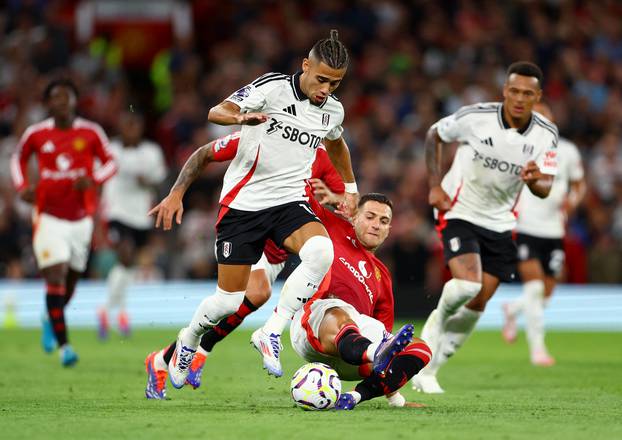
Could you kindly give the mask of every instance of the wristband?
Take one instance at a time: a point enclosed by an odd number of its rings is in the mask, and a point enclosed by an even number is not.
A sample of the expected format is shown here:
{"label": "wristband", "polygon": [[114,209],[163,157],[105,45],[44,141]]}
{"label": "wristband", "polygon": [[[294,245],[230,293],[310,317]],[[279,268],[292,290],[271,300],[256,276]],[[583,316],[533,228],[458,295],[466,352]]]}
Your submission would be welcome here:
{"label": "wristband", "polygon": [[348,193],[354,194],[358,193],[358,191],[356,182],[350,182],[348,183],[344,183],[345,187],[345,192]]}

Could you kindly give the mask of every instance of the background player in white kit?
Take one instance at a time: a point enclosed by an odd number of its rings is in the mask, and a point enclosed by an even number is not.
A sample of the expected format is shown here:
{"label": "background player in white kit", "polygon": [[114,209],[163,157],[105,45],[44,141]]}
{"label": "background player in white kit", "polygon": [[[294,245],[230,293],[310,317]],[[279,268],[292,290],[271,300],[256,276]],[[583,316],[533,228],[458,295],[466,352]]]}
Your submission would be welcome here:
{"label": "background player in white kit", "polygon": [[110,271],[107,278],[108,293],[106,302],[98,309],[98,335],[103,341],[108,335],[108,315],[114,308],[118,308],[118,326],[122,335],[129,336],[129,318],[126,311],[126,295],[127,289],[133,278],[133,268],[137,251],[146,244],[152,221],[147,214],[153,203],[156,185],[162,182],[166,176],[166,166],[160,146],[143,138],[144,122],[142,114],[127,110],[119,118],[119,138],[110,141],[110,150],[118,165],[118,173],[105,184],[103,194],[103,204],[104,214],[108,222],[108,240],[114,246],[117,256],[117,263]]}
{"label": "background player in white kit", "polygon": [[[542,72],[535,64],[517,61],[508,68],[502,103],[491,103],[468,106],[434,124],[428,132],[425,143],[429,185],[429,202],[438,212],[437,222],[442,236],[445,258],[453,278],[445,284],[437,307],[429,316],[420,336],[432,349],[433,359],[412,381],[414,388],[429,393],[443,393],[436,377],[437,372],[466,340],[474,328],[487,302],[496,290],[500,282],[513,280],[516,263],[516,249],[511,232],[516,222],[513,209],[524,183],[537,197],[547,197],[556,171],[557,128],[541,115],[531,111],[533,106],[541,97]],[[459,160],[441,181],[440,161],[442,145],[456,141],[462,144],[454,160]]]}
{"label": "background player in white kit", "polygon": [[[525,316],[525,326],[532,364],[538,366],[553,366],[555,361],[546,348],[543,312],[564,266],[565,256],[563,245],[567,216],[575,211],[585,195],[584,171],[581,161],[581,157],[576,145],[561,137],[558,143],[558,171],[549,195],[545,200],[535,197],[523,188],[517,207],[517,223],[518,269],[523,286],[523,294],[514,301],[503,305],[505,320],[502,335],[509,344],[515,342],[517,334],[516,318],[522,311]],[[549,119],[553,120],[551,110],[546,105],[539,103],[533,108]]]}
{"label": "background player in white kit", "polygon": [[[277,377],[283,375],[279,358],[281,347],[280,336],[294,314],[315,292],[331,264],[333,257],[332,244],[324,227],[308,206],[305,191],[305,179],[309,178],[316,149],[323,140],[331,159],[346,185],[345,209],[349,215],[355,210],[358,197],[348,149],[342,137],[343,107],[331,93],[337,88],[346,72],[348,61],[347,49],[337,38],[337,31],[331,31],[331,36],[316,43],[302,63],[302,71],[292,75],[269,73],[240,89],[209,112],[209,121],[223,125],[242,124],[238,153],[225,174],[217,223],[216,253],[218,264],[218,284],[216,294],[205,299],[199,306],[189,326],[180,331],[176,348],[169,366],[170,379],[175,388],[183,386],[201,336],[223,318],[235,312],[243,301],[251,266],[260,259],[266,239],[270,238],[279,246],[299,255],[301,262],[284,284],[277,308],[264,327],[253,334],[252,343],[262,355],[265,369]],[[150,214],[157,215],[156,228],[162,223],[165,230],[171,229],[173,217],[180,224],[183,212],[182,196],[198,171],[185,166],[170,193]]]}

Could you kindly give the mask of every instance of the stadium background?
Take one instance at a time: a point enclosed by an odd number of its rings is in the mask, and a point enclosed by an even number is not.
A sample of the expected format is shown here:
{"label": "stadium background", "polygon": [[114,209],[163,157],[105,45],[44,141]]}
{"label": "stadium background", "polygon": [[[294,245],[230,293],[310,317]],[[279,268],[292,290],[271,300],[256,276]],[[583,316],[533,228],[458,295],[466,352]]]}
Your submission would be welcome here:
{"label": "stadium background", "polygon": [[[530,366],[524,337],[514,345],[503,344],[498,331],[478,330],[441,373],[444,396],[418,394],[406,385],[401,391],[408,400],[426,404],[427,408],[390,408],[380,399],[365,403],[351,413],[306,413],[292,407],[287,376],[277,381],[266,376],[248,343],[252,329],[238,329],[210,356],[200,390],[167,388],[170,401],[156,402],[144,399],[144,355],[170,341],[210,288],[204,279],[213,276],[213,222],[223,166],[210,169],[188,194],[184,224],[170,233],[152,232],[148,249],[140,255],[141,284],[130,288],[129,308],[138,328],[128,340],[115,333],[106,344],[97,341],[94,329],[75,328],[95,321],[95,307],[104,299],[106,271],[114,261],[101,228],[96,232],[92,262],[68,310],[72,341],[81,357],[75,369],[60,368],[57,357],[42,353],[38,328],[0,329],[0,352],[4,368],[0,377],[1,439],[167,439],[180,437],[272,439],[276,438],[441,439],[622,439],[621,411],[622,321],[622,182],[622,4],[613,0],[454,1],[434,0],[289,1],[209,0],[190,2],[115,0],[88,2],[54,0],[4,0],[0,5],[0,319],[8,298],[17,301],[18,316],[37,328],[43,301],[43,283],[37,276],[31,249],[29,208],[17,201],[10,182],[8,160],[24,127],[45,117],[40,94],[50,79],[62,74],[72,77],[81,89],[80,113],[102,124],[112,138],[117,132],[117,118],[123,109],[140,108],[147,113],[147,136],[163,145],[171,173],[159,192],[164,195],[185,159],[195,147],[223,133],[223,128],[206,125],[206,110],[246,82],[267,71],[294,72],[311,44],[336,27],[352,52],[353,63],[338,94],[346,109],[345,129],[361,191],[384,190],[397,202],[392,236],[380,256],[393,267],[399,313],[423,313],[435,300],[442,282],[437,241],[428,207],[422,146],[424,132],[437,118],[473,101],[498,100],[506,66],[519,58],[537,61],[546,73],[545,96],[556,112],[561,133],[578,143],[587,169],[589,194],[570,225],[566,279],[573,285],[560,287],[546,313],[547,326],[564,323],[546,334],[558,364],[549,370]],[[290,376],[303,362],[287,344],[282,357],[285,373]],[[481,321],[499,318],[498,301],[519,285],[501,288]],[[179,321],[165,327],[173,311]],[[601,323],[584,332],[584,322]]]}
{"label": "stadium background", "polygon": [[[337,27],[354,60],[337,94],[346,109],[345,132],[361,192],[376,191],[386,192],[396,203],[393,231],[379,255],[393,270],[399,314],[425,314],[442,286],[442,268],[438,241],[431,220],[422,147],[425,131],[436,119],[472,102],[499,100],[506,67],[515,60],[532,60],[539,64],[545,72],[544,97],[554,110],[561,134],[579,145],[587,173],[588,195],[569,225],[565,282],[622,284],[622,3],[615,1],[404,1],[210,1],[177,2],[33,0],[8,0],[0,13],[0,215],[0,277],[13,280],[38,277],[30,244],[29,207],[18,200],[10,182],[8,159],[25,127],[45,117],[40,98],[47,81],[60,75],[71,77],[80,86],[79,113],[102,124],[111,138],[117,134],[118,115],[127,108],[142,110],[147,116],[147,137],[161,144],[171,172],[159,192],[165,195],[184,161],[196,147],[233,129],[207,124],[207,110],[242,85],[268,71],[295,72],[312,43]],[[139,276],[142,281],[214,278],[213,227],[224,166],[214,166],[187,192],[184,223],[171,233],[151,232],[148,247],[139,256]],[[87,278],[103,279],[115,259],[106,240],[103,221],[96,230]]]}

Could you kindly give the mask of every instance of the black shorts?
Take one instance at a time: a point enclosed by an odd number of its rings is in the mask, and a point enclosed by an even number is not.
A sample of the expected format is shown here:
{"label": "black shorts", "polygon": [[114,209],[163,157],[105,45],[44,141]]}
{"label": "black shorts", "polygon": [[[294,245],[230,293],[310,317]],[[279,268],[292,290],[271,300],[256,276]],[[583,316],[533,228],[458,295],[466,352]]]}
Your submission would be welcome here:
{"label": "black shorts", "polygon": [[492,275],[505,282],[509,282],[515,280],[517,257],[515,244],[513,240],[511,231],[499,233],[475,225],[469,222],[457,219],[449,219],[441,231],[442,237],[444,258],[446,263],[451,259],[457,256],[468,253],[476,253],[480,255],[483,271]]}
{"label": "black shorts", "polygon": [[533,259],[538,259],[546,275],[556,277],[560,275],[564,266],[565,256],[562,239],[554,239],[542,238],[520,233],[516,235],[516,242],[518,249],[518,257],[519,261],[525,261]]}
{"label": "black shorts", "polygon": [[[219,264],[244,265],[251,265],[260,260],[266,240],[271,239],[278,247],[282,247],[283,241],[303,225],[312,222],[321,222],[313,212],[308,203],[303,201],[297,201],[258,211],[243,211],[221,206],[220,220],[217,225],[216,244],[216,259]],[[227,210],[223,215],[222,210]]]}
{"label": "black shorts", "polygon": [[107,234],[108,240],[112,245],[117,245],[122,241],[130,241],[135,248],[141,248],[147,243],[148,239],[149,229],[140,229],[134,228],[116,220],[108,222],[107,228],[108,228]]}

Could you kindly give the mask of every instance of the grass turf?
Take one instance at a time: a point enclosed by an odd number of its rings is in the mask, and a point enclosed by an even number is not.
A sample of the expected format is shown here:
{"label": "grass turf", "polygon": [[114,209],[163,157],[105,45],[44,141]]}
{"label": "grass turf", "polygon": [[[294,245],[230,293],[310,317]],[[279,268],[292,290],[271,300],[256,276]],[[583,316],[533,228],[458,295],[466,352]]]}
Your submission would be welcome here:
{"label": "grass turf", "polygon": [[175,390],[168,384],[168,401],[147,401],[144,397],[144,358],[147,353],[174,339],[175,330],[138,330],[129,341],[113,337],[105,344],[97,342],[94,331],[76,330],[71,331],[72,342],[82,359],[73,369],[61,369],[57,353],[45,356],[38,343],[38,332],[31,330],[1,330],[0,351],[3,368],[0,378],[0,439],[157,439],[161,438],[250,439],[310,438],[403,439],[425,438],[440,439],[607,439],[622,438],[622,354],[621,333],[550,333],[548,339],[551,350],[556,356],[559,365],[549,369],[535,368],[528,363],[524,341],[507,347],[496,332],[477,332],[439,374],[439,380],[447,392],[442,397],[417,394],[407,386],[401,391],[409,400],[427,404],[426,408],[389,408],[383,398],[364,403],[351,412],[305,412],[294,407],[289,395],[289,377],[303,362],[293,352],[287,341],[283,358],[285,377],[278,379],[267,376],[260,366],[259,357],[248,344],[250,331],[238,331],[216,348],[206,367],[203,388]]}

